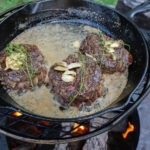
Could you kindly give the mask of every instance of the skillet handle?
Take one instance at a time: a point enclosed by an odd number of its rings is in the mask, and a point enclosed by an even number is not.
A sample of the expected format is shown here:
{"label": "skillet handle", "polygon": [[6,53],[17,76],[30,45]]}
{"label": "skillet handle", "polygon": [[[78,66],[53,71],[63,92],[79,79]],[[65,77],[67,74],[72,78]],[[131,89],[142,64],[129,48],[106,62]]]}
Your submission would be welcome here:
{"label": "skillet handle", "polygon": [[135,8],[127,12],[126,15],[128,18],[133,19],[134,16],[139,13],[142,13],[150,11],[150,1],[149,0],[141,4]]}
{"label": "skillet handle", "polygon": [[[134,21],[133,19],[136,14],[141,13],[147,12],[150,11],[150,1],[149,0],[145,2],[133,9],[129,11],[125,14],[127,18]],[[147,30],[140,28],[139,29],[142,33],[145,38],[149,49],[149,54],[150,52],[150,30]],[[150,88],[150,66],[149,68],[148,76],[147,87],[145,88]]]}
{"label": "skillet handle", "polygon": [[[133,9],[127,12],[125,15],[127,18],[134,21],[133,19],[136,14],[141,13],[147,12],[150,11],[150,1],[149,0],[145,2]],[[139,28],[140,30],[143,34],[149,46],[150,49],[150,30],[146,30],[141,28]]]}

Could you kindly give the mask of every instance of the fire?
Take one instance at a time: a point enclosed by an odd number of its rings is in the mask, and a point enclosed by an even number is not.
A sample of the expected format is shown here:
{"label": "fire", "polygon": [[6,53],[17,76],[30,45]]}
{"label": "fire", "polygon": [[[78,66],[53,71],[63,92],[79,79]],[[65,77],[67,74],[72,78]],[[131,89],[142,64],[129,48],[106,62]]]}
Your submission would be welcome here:
{"label": "fire", "polygon": [[23,114],[19,112],[13,112],[12,115],[18,117],[22,116]]}
{"label": "fire", "polygon": [[89,131],[88,127],[80,125],[81,124],[75,123],[73,128],[76,128],[71,132],[74,134],[79,135],[87,133]]}
{"label": "fire", "polygon": [[125,140],[126,139],[129,133],[134,131],[134,125],[132,125],[129,121],[128,123],[129,127],[127,129],[123,134],[122,132],[122,136]]}

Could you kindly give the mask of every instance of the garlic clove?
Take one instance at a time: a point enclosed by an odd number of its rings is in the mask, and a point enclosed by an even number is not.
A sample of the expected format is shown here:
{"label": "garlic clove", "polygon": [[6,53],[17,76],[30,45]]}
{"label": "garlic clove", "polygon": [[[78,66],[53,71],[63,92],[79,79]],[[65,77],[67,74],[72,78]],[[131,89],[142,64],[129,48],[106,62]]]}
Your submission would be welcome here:
{"label": "garlic clove", "polygon": [[60,66],[67,67],[68,66],[66,62],[62,61],[63,62],[58,62],[57,65]]}
{"label": "garlic clove", "polygon": [[62,74],[62,78],[61,79],[65,82],[71,82],[76,78],[74,76],[66,74]]}
{"label": "garlic clove", "polygon": [[11,69],[14,70],[19,70],[21,65],[23,65],[23,62],[25,58],[25,55],[21,53],[14,53],[10,55],[11,56],[6,57],[6,66],[5,70]]}
{"label": "garlic clove", "polygon": [[107,47],[116,48],[120,46],[120,40],[115,40],[117,41],[105,41],[106,48]]}
{"label": "garlic clove", "polygon": [[114,49],[110,47],[109,49],[108,47],[108,52],[110,53],[114,53],[116,51]]}
{"label": "garlic clove", "polygon": [[68,69],[78,68],[82,66],[81,63],[72,63],[68,65]]}
{"label": "garlic clove", "polygon": [[120,41],[119,40],[114,42],[110,45],[110,47],[115,48],[119,47],[120,45]]}
{"label": "garlic clove", "polygon": [[63,74],[76,76],[76,72],[67,70],[67,72],[66,70]]}
{"label": "garlic clove", "polygon": [[66,67],[61,66],[57,66],[53,69],[59,71],[65,71],[69,69]]}

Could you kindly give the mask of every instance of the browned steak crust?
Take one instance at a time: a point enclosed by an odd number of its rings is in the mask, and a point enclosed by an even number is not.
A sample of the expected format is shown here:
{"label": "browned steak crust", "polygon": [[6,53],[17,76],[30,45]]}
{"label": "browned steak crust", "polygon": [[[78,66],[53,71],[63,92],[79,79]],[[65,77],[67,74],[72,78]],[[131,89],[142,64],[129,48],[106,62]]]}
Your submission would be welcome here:
{"label": "browned steak crust", "polygon": [[[89,105],[99,97],[103,95],[104,89],[101,78],[102,78],[102,75],[99,66],[89,57],[85,56],[85,71],[84,78],[83,87],[80,94],[79,94],[71,105],[75,105],[78,106],[82,104],[83,101],[86,105]],[[62,75],[63,72],[54,70],[54,69],[57,65],[58,64],[54,64],[50,69],[49,76],[49,81],[51,86],[54,91],[54,92],[59,98],[63,99],[62,105],[63,104],[68,104],[76,94],[78,94],[79,89],[81,82],[81,68],[72,69],[77,73],[77,74],[73,82],[65,82],[61,79]],[[69,55],[64,61],[68,63],[66,64],[69,64],[77,62],[82,62],[82,59],[78,56],[73,55]]]}
{"label": "browned steak crust", "polygon": [[[121,41],[119,42],[121,43],[119,47],[115,48],[114,49],[114,54],[116,58],[115,61],[113,58],[111,54],[106,51],[103,50],[104,43],[103,45],[101,41],[103,39],[97,34],[91,33],[93,34],[89,34],[82,42],[80,48],[80,50],[83,54],[87,53],[93,56],[97,59],[97,61],[101,68],[103,73],[109,73],[120,72],[125,71],[128,66],[132,64],[133,59],[131,54],[127,51]],[[104,40],[107,41],[113,41],[115,40],[105,35],[103,35]]]}
{"label": "browned steak crust", "polygon": [[[4,50],[0,52],[0,77],[1,83],[2,85],[6,85],[7,87],[18,91],[27,90],[32,88],[31,83],[28,78],[23,71],[19,69],[20,70],[13,70],[11,69],[5,70],[6,66],[6,60],[7,54],[6,56],[5,50]],[[36,45],[23,44],[24,47],[32,57],[32,63],[34,68],[37,72],[37,75],[36,73],[33,79],[33,82],[34,86],[37,86],[43,83],[45,80],[47,72],[46,68],[44,66],[44,58],[43,56]]]}

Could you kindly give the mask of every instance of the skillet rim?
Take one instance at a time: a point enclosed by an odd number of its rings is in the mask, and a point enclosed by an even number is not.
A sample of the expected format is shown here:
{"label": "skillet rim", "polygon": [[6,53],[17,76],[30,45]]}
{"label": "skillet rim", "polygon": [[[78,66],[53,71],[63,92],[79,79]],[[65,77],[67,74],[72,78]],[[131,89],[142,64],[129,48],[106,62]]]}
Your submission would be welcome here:
{"label": "skillet rim", "polygon": [[[147,45],[146,40],[144,36],[144,35],[137,25],[129,18],[125,15],[118,11],[110,7],[100,3],[91,1],[89,0],[82,0],[84,2],[89,2],[87,3],[98,5],[102,7],[104,7],[111,10],[115,13],[119,15],[124,18],[127,22],[131,23],[131,24],[137,31],[141,37],[141,38],[143,41],[145,49],[146,55],[146,63],[144,71],[140,80],[136,86],[130,93],[127,97],[128,97],[125,103],[121,104],[120,106],[116,106],[108,108],[106,108],[102,110],[92,114],[84,116],[77,117],[71,118],[55,118],[49,117],[39,116],[35,114],[32,114],[17,108],[17,107],[10,105],[12,106],[0,106],[2,108],[7,108],[12,110],[17,111],[24,114],[38,119],[47,120],[55,122],[66,122],[81,121],[88,120],[99,116],[104,114],[108,112],[115,111],[117,111],[125,107],[129,102],[133,94],[138,88],[139,86],[143,81],[147,72],[149,64],[149,58],[148,43]],[[22,5],[17,6],[10,9],[2,13],[0,13],[0,17],[12,11],[12,13],[5,18],[0,23],[0,24],[8,18],[12,16],[14,14],[21,10],[27,6],[32,3],[42,3],[48,1],[50,2],[55,0],[36,0],[38,1],[29,2]],[[82,1],[80,0],[78,0],[78,1]],[[16,10],[16,11],[13,10],[17,9]]]}

